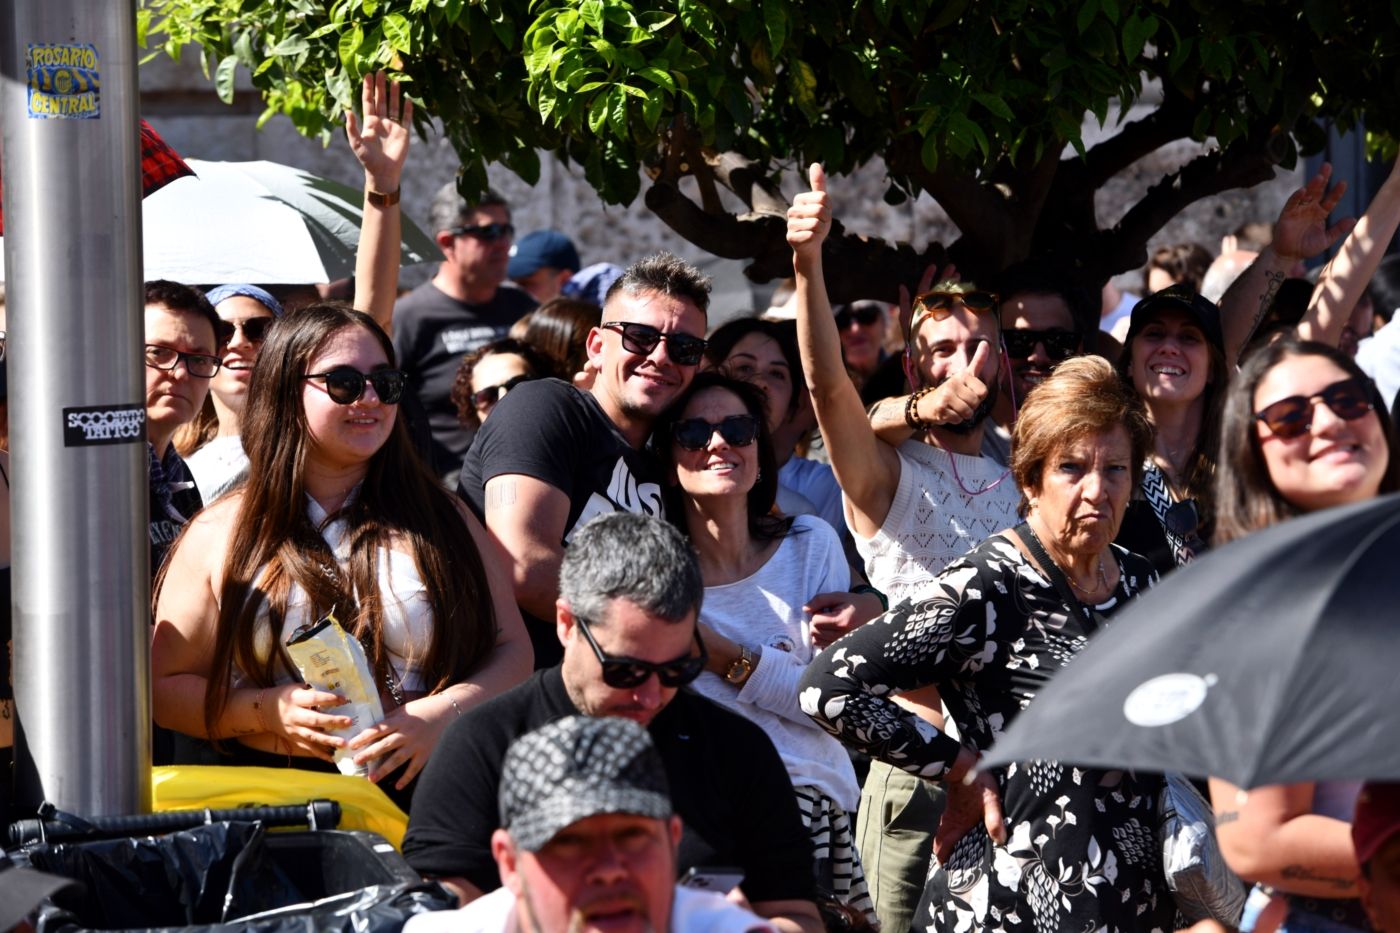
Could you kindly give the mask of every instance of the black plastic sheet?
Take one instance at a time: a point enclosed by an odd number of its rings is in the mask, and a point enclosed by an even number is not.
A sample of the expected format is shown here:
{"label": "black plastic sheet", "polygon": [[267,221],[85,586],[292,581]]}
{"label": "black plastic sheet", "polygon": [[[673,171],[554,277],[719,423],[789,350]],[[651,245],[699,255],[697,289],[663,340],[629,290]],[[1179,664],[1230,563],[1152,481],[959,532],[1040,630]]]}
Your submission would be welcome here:
{"label": "black plastic sheet", "polygon": [[16,863],[77,880],[86,887],[86,897],[42,909],[34,925],[42,933],[113,929],[136,930],[176,929],[220,931],[355,931],[359,933],[394,933],[412,914],[455,907],[455,900],[437,885],[424,882],[383,838],[370,833],[333,831],[270,833],[259,823],[221,822],[164,835],[68,843],[40,843],[10,855]]}

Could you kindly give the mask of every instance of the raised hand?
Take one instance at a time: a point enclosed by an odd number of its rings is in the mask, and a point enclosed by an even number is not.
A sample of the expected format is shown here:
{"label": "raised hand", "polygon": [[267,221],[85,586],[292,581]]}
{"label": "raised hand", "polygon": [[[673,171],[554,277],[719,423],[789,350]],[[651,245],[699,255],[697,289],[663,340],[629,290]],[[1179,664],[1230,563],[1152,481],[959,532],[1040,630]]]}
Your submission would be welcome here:
{"label": "raised hand", "polygon": [[397,82],[388,82],[383,71],[364,75],[362,86],[363,123],[353,111],[346,111],[346,132],[351,149],[365,170],[367,184],[371,191],[387,194],[397,191],[410,144],[409,125],[412,119],[413,105],[402,93]]}
{"label": "raised hand", "polygon": [[1285,259],[1306,260],[1322,253],[1348,232],[1355,224],[1355,218],[1345,218],[1328,228],[1327,218],[1345,193],[1348,184],[1343,180],[1329,190],[1327,186],[1332,172],[1331,163],[1324,163],[1316,175],[1288,198],[1275,224],[1272,246],[1275,253]]}
{"label": "raised hand", "polygon": [[988,386],[978,375],[992,351],[991,342],[984,341],[979,343],[967,368],[947,378],[918,402],[918,414],[921,420],[927,423],[943,425],[960,424],[971,420],[988,394]]}
{"label": "raised hand", "polygon": [[826,189],[826,178],[821,164],[813,163],[809,169],[809,179],[812,190],[797,195],[788,211],[787,240],[794,250],[795,261],[820,260],[822,243],[830,231],[832,213]]}

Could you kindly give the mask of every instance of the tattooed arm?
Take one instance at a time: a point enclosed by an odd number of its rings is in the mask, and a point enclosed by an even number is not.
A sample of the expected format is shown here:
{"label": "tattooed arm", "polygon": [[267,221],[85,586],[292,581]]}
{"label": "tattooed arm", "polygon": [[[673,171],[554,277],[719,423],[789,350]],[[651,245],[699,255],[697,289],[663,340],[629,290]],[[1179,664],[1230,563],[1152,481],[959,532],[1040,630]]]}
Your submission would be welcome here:
{"label": "tattooed arm", "polygon": [[1235,364],[1269,310],[1274,298],[1284,281],[1301,262],[1322,253],[1352,228],[1354,221],[1348,218],[1328,228],[1326,219],[1347,189],[1345,181],[1327,189],[1332,167],[1324,163],[1319,172],[1287,200],[1275,224],[1273,241],[1227,290],[1220,302],[1226,359]]}
{"label": "tattooed arm", "polygon": [[1348,822],[1312,813],[1315,784],[1309,783],[1261,787],[1245,792],[1221,779],[1210,779],[1211,800],[1216,810],[1216,832],[1222,853],[1230,867],[1244,879],[1267,884],[1283,892],[1314,897],[1334,898],[1357,897],[1358,868]]}

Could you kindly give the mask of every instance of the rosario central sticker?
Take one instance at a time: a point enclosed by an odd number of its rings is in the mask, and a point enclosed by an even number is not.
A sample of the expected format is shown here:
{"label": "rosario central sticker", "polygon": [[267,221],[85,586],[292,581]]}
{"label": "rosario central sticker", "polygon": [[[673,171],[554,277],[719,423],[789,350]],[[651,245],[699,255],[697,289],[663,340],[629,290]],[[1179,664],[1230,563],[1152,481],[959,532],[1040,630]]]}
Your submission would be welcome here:
{"label": "rosario central sticker", "polygon": [[96,119],[100,117],[100,93],[99,60],[96,48],[90,44],[29,44],[26,49],[28,117],[35,119]]}
{"label": "rosario central sticker", "polygon": [[116,405],[67,408],[63,409],[64,446],[68,447],[134,443],[145,440],[145,409],[143,405]]}
{"label": "rosario central sticker", "polygon": [[1188,673],[1171,673],[1152,678],[1137,686],[1126,698],[1123,705],[1124,716],[1129,722],[1142,727],[1155,727],[1168,725],[1180,721],[1200,707],[1206,698],[1209,688],[1215,684],[1217,678],[1212,674],[1203,677]]}

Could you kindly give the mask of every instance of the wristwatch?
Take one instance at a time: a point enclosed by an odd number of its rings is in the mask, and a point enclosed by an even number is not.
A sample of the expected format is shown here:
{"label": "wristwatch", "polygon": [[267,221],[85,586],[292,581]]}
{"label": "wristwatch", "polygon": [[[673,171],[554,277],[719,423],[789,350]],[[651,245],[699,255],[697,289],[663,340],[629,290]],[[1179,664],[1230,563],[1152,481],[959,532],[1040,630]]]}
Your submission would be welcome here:
{"label": "wristwatch", "polygon": [[748,680],[756,666],[758,659],[757,654],[746,647],[739,646],[739,657],[730,662],[724,674],[724,679],[729,683],[736,686],[741,686]]}
{"label": "wristwatch", "polygon": [[400,199],[401,189],[396,189],[392,192],[384,193],[378,192],[371,189],[366,189],[365,193],[367,201],[372,205],[379,207],[385,207],[392,206],[399,203]]}

